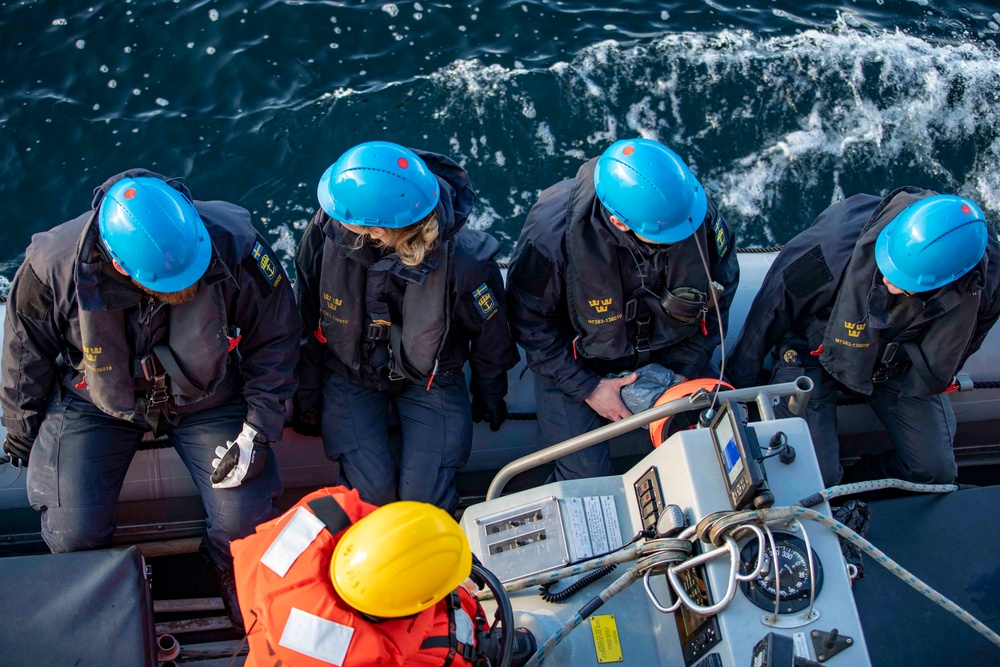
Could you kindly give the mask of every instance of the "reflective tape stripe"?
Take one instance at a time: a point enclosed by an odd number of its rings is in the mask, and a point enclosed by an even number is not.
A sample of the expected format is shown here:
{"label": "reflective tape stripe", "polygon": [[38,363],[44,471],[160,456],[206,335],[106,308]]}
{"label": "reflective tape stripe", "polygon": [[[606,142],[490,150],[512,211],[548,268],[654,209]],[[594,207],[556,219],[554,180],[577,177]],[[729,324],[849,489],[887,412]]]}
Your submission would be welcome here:
{"label": "reflective tape stripe", "polygon": [[312,658],[338,666],[343,664],[353,636],[354,628],[317,616],[293,607],[279,641],[279,645]]}
{"label": "reflective tape stripe", "polygon": [[305,508],[299,507],[280,533],[261,558],[260,562],[283,578],[297,558],[310,546],[317,536],[324,528],[323,522]]}
{"label": "reflective tape stripe", "polygon": [[462,608],[455,612],[456,639],[460,642],[467,645],[474,645],[474,624],[472,618]]}

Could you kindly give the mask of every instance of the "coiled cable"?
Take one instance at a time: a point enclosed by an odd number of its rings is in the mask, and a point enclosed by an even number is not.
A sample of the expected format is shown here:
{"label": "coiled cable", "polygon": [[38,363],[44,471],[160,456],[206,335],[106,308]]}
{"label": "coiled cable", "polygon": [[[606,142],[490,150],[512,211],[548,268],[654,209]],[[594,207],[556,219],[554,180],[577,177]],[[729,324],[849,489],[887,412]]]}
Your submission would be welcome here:
{"label": "coiled cable", "polygon": [[613,563],[590,572],[564,589],[556,592],[551,592],[551,587],[557,582],[551,582],[543,584],[539,587],[539,594],[543,600],[549,603],[561,603],[590,584],[601,579],[615,570],[618,565]]}

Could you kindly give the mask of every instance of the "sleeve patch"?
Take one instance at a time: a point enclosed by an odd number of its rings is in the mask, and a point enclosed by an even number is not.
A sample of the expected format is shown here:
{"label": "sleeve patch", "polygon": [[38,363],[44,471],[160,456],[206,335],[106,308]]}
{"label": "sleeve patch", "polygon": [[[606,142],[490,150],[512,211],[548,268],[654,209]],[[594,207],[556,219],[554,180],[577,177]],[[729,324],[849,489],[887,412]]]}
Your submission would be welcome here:
{"label": "sleeve patch", "polygon": [[498,309],[498,303],[492,291],[485,282],[471,293],[477,310],[484,321],[487,321],[495,315]]}
{"label": "sleeve patch", "polygon": [[284,280],[284,272],[273,252],[259,237],[254,245],[251,255],[245,258],[244,262],[258,284],[269,293]]}
{"label": "sleeve patch", "polygon": [[512,288],[522,289],[536,298],[544,296],[554,268],[553,262],[538,251],[532,242],[528,241],[525,249],[517,261],[511,268],[508,283]]}
{"label": "sleeve patch", "polygon": [[25,269],[21,274],[16,293],[17,302],[16,309],[19,314],[25,317],[36,320],[46,320],[51,316],[53,305],[53,291],[40,281],[30,265],[25,265]]}
{"label": "sleeve patch", "polygon": [[717,255],[720,259],[725,256],[730,247],[729,241],[726,234],[726,230],[724,221],[722,215],[716,215],[713,225],[713,229],[717,250]]}
{"label": "sleeve patch", "polygon": [[784,270],[782,275],[786,289],[796,298],[803,298],[830,282],[834,279],[828,268],[820,246],[816,245],[807,253],[793,262]]}

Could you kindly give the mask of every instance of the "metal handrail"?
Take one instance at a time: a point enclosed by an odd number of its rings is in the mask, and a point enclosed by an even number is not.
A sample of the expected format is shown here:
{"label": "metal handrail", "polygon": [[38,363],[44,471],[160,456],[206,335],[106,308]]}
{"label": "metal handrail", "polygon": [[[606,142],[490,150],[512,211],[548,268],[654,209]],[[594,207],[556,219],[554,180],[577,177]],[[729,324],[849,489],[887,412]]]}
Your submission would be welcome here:
{"label": "metal handrail", "polygon": [[[533,468],[644,426],[654,421],[691,410],[708,408],[713,402],[712,394],[700,392],[688,397],[680,398],[543,449],[515,460],[503,467],[493,479],[484,500],[489,501],[499,497],[507,483],[515,476]],[[758,407],[762,421],[774,420],[773,405],[780,397],[789,396],[789,410],[794,414],[800,416],[804,414],[813,385],[812,379],[802,375],[792,382],[719,392],[716,400],[755,401]]]}

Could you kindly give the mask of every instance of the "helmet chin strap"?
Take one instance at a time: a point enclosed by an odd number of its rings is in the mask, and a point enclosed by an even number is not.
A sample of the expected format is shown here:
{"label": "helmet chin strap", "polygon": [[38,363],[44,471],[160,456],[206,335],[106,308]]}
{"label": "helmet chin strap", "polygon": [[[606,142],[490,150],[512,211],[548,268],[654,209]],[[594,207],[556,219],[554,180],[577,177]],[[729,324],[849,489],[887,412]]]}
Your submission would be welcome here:
{"label": "helmet chin strap", "polygon": [[658,246],[669,245],[663,243],[657,242],[642,236],[623,223],[618,217],[612,214],[610,217],[610,221],[614,227],[621,231],[626,233],[630,232],[640,241],[649,245]]}

